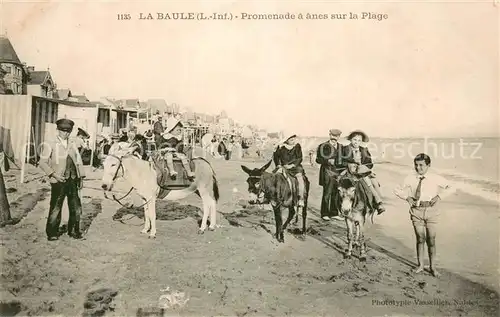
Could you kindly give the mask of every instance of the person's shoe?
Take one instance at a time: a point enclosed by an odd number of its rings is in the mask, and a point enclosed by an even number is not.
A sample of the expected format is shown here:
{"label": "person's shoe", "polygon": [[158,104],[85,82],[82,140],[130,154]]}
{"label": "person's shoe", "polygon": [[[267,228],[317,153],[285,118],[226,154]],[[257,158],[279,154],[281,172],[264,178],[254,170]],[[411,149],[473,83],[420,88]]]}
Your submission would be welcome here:
{"label": "person's shoe", "polygon": [[344,218],[340,216],[337,215],[337,216],[332,217],[331,219],[335,220],[340,221],[344,220]]}
{"label": "person's shoe", "polygon": [[47,241],[55,241],[59,239],[57,236],[54,236],[46,238],[49,240]]}
{"label": "person's shoe", "polygon": [[298,202],[298,206],[300,207],[304,207],[305,204],[303,199],[300,199]]}
{"label": "person's shoe", "polygon": [[68,235],[74,239],[80,240],[83,239],[83,235],[80,233],[72,233]]}
{"label": "person's shoe", "polygon": [[188,178],[193,179],[194,179],[195,175],[195,173],[191,171],[189,172],[187,172],[187,174]]}
{"label": "person's shoe", "polygon": [[177,176],[177,172],[173,171],[174,172],[170,172],[170,177],[175,180]]}
{"label": "person's shoe", "polygon": [[330,219],[330,217],[326,216],[324,216],[321,218],[325,221],[329,221]]}
{"label": "person's shoe", "polygon": [[377,214],[379,215],[386,211],[385,208],[382,203],[380,203],[377,208]]}

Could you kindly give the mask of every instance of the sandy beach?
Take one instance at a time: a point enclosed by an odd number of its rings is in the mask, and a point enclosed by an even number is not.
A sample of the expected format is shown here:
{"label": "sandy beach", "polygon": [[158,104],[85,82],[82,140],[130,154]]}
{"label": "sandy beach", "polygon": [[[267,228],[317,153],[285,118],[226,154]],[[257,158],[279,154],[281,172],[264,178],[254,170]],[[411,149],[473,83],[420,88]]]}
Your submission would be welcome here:
{"label": "sandy beach", "polygon": [[[319,219],[321,188],[317,184],[318,168],[305,167],[312,183],[307,238],[304,242],[288,231],[283,245],[273,241],[274,223],[272,213],[264,209],[243,209],[240,203],[246,196],[245,174],[240,170],[241,163],[251,167],[261,166],[264,162],[212,160],[221,188],[218,221],[223,226],[216,231],[197,235],[197,223],[200,219],[200,202],[196,196],[177,202],[157,202],[157,239],[151,240],[139,233],[142,228],[142,210],[125,210],[114,202],[104,199],[99,189],[99,172],[91,174],[83,189],[85,241],[76,241],[64,236],[56,243],[46,241],[44,230],[48,207],[48,183],[42,183],[37,170],[31,169],[27,184],[19,184],[17,170],[8,171],[6,179],[9,197],[13,217],[22,218],[17,224],[0,229],[3,248],[1,284],[2,315],[131,316],[247,316],[342,316],[498,316],[498,243],[498,204],[459,192],[441,202],[442,217],[437,238],[438,262],[443,277],[436,279],[428,273],[413,275],[411,270],[415,264],[414,237],[406,205],[392,194],[392,190],[405,176],[382,165],[375,167],[387,202],[387,212],[377,218],[368,231],[368,259],[364,264],[355,257],[346,261],[341,254],[346,245],[344,222],[325,222]],[[177,305],[173,307],[164,306],[165,296],[177,293]],[[126,191],[129,187],[120,183],[117,188]]]}

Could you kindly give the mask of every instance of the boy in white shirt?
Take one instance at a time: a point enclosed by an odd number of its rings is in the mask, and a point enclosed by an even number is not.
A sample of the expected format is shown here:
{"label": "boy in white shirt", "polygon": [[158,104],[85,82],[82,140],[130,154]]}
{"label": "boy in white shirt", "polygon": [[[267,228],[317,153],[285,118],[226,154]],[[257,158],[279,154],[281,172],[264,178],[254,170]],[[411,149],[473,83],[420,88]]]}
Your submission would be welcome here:
{"label": "boy in white shirt", "polygon": [[436,269],[435,265],[436,247],[435,243],[436,231],[436,227],[439,217],[439,209],[435,206],[439,201],[453,192],[446,179],[438,175],[428,171],[431,163],[431,159],[427,154],[421,153],[414,158],[414,164],[415,172],[407,176],[404,181],[403,186],[395,189],[394,193],[400,198],[406,200],[410,206],[410,214],[416,237],[416,243],[418,266],[414,273],[421,273],[424,269],[424,245],[427,243],[430,267],[429,268],[432,275],[436,277],[440,275]]}

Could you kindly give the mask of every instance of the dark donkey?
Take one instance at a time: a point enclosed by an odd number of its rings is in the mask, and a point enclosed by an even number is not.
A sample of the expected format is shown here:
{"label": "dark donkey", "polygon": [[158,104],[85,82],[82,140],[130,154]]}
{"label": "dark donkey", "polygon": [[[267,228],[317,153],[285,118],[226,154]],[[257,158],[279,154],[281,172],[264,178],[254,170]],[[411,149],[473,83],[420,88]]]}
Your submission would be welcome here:
{"label": "dark donkey", "polygon": [[[261,168],[255,168],[252,170],[242,165],[241,167],[249,176],[247,180],[250,197],[249,204],[271,204],[274,211],[276,226],[276,239],[280,242],[284,242],[284,231],[296,214],[296,223],[298,220],[298,212],[296,213],[297,198],[296,189],[297,187],[295,178],[287,176],[280,172],[276,172],[270,173],[266,171],[272,162],[271,160]],[[304,200],[304,205],[302,208],[302,237],[305,238],[306,230],[307,206],[309,187],[309,181],[304,174],[304,191],[305,195]],[[282,208],[288,208],[289,211],[287,219],[283,225],[282,216]]]}

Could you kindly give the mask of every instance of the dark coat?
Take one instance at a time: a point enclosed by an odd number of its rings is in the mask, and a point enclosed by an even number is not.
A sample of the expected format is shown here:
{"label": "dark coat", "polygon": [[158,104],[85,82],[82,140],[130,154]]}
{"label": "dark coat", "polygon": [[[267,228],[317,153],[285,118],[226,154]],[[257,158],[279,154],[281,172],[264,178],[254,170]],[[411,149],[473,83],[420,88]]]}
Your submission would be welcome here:
{"label": "dark coat", "polygon": [[[342,144],[338,143],[336,149],[328,140],[318,146],[316,156],[316,163],[320,164],[319,179],[319,185],[324,187],[326,178],[331,177],[336,178],[339,174],[338,169],[342,168]],[[335,164],[331,165],[328,161],[330,159],[335,159]]]}
{"label": "dark coat", "polygon": [[295,175],[298,173],[304,174],[304,170],[302,164],[303,156],[301,147],[298,143],[289,151],[285,146],[281,146],[274,152],[273,156],[273,160],[276,166],[280,165],[283,166],[289,164],[294,164],[295,167],[287,170],[291,175]]}
{"label": "dark coat", "polygon": [[162,137],[163,140],[160,148],[172,148],[176,149],[177,152],[184,153],[184,142],[174,137],[173,137],[166,139],[165,139]]}
{"label": "dark coat", "polygon": [[[368,148],[360,146],[359,149],[360,149],[361,157],[361,164],[364,165],[370,169],[374,168],[373,167],[373,163],[370,152],[369,152]],[[346,159],[353,159],[354,155],[353,152],[353,148],[351,145],[347,145],[342,147],[342,161],[340,165],[342,169],[346,169],[347,168],[347,164]]]}
{"label": "dark coat", "polygon": [[226,155],[227,149],[227,148],[224,142],[222,141],[221,141],[218,146],[218,151],[219,155],[224,156]]}

